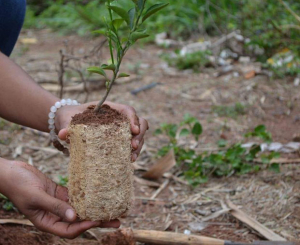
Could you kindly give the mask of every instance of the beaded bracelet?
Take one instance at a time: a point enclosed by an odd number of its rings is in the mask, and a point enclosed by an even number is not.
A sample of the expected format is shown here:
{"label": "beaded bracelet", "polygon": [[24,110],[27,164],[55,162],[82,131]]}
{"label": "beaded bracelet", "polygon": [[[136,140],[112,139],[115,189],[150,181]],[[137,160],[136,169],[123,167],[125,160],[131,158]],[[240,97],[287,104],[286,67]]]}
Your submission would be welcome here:
{"label": "beaded bracelet", "polygon": [[50,138],[53,143],[53,144],[58,150],[63,151],[67,156],[68,154],[68,149],[61,144],[58,139],[58,137],[55,132],[55,115],[59,108],[60,108],[67,105],[81,105],[76,100],[68,99],[62,99],[62,100],[55,103],[55,105],[50,108],[49,118],[48,122],[49,124],[50,134]]}

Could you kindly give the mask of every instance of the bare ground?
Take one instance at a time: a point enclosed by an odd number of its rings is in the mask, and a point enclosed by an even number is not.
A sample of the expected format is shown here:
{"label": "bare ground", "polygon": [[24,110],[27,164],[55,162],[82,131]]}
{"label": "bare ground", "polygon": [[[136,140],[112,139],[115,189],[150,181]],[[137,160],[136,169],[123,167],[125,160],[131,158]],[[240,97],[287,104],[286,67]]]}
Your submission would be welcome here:
{"label": "bare ground", "polygon": [[[124,61],[123,70],[133,74],[132,78],[120,83],[114,87],[109,100],[134,106],[138,114],[149,121],[150,129],[146,137],[145,146],[141,155],[137,162],[137,166],[147,168],[155,162],[157,150],[166,143],[166,138],[153,136],[153,132],[162,123],[179,123],[182,119],[184,114],[188,113],[200,119],[205,131],[201,137],[199,147],[209,150],[216,147],[216,142],[221,138],[234,142],[241,140],[244,133],[260,124],[265,124],[268,130],[272,133],[274,142],[289,143],[299,131],[298,127],[300,112],[298,87],[294,86],[291,79],[270,79],[262,74],[249,79],[244,79],[243,71],[252,70],[259,65],[253,63],[243,64],[235,63],[235,68],[241,72],[239,77],[234,77],[230,74],[218,77],[214,77],[215,69],[206,69],[201,73],[183,72],[166,66],[165,62],[159,57],[162,52],[169,52],[152,45],[148,45],[131,50]],[[194,189],[177,181],[172,181],[164,191],[154,200],[148,200],[156,189],[136,183],[136,197],[134,207],[128,218],[121,221],[123,226],[138,229],[166,230],[182,233],[186,230],[199,234],[226,240],[249,242],[264,239],[257,233],[237,220],[228,212],[216,218],[203,223],[202,220],[224,208],[225,199],[228,198],[250,216],[288,240],[298,240],[300,236],[300,169],[298,163],[282,165],[279,175],[269,171],[235,177],[221,178],[211,178],[208,183]],[[59,49],[63,48],[63,40],[68,39],[70,45],[83,54],[98,41],[80,38],[75,36],[61,37],[47,31],[32,31],[23,33],[21,38],[37,38],[37,44],[25,44],[19,43],[12,58],[43,86],[56,86],[57,82],[56,68],[59,60]],[[66,176],[68,159],[49,146],[49,141],[46,134],[8,124],[0,128],[0,155],[5,158],[16,159],[31,163],[58,182],[60,176]],[[6,238],[13,244],[14,238],[25,236],[28,244],[101,244],[88,234],[71,242],[54,236],[42,233],[33,228],[7,225],[0,225],[0,230],[5,234],[17,234]],[[235,118],[220,117],[211,109],[220,105],[233,105],[237,102],[244,104],[247,112]],[[160,85],[134,96],[130,92],[134,89],[147,85],[157,81]],[[89,101],[99,100],[105,90],[97,90],[89,93]],[[71,97],[83,102],[85,95],[81,92],[65,93],[64,97]],[[0,218],[19,217],[22,215],[1,210]],[[291,159],[298,158],[298,152],[283,156]]]}

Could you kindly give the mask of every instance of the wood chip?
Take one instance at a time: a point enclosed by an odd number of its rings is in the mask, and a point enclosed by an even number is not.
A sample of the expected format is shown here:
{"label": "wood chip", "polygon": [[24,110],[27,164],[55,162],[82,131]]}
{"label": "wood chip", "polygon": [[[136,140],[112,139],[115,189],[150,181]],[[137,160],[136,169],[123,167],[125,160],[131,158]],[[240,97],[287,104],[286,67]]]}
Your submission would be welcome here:
{"label": "wood chip", "polygon": [[25,220],[13,219],[0,219],[0,223],[1,225],[4,224],[17,224],[21,225],[34,226],[29,220],[23,219]]}
{"label": "wood chip", "polygon": [[255,77],[256,73],[253,69],[252,71],[246,73],[244,76],[245,79],[250,79],[254,77]]}
{"label": "wood chip", "polygon": [[160,184],[156,182],[143,179],[140,178],[136,176],[134,176],[134,181],[139,184],[152,187],[160,187]]}
{"label": "wood chip", "polygon": [[163,174],[167,172],[171,169],[176,165],[176,162],[174,154],[174,149],[170,150],[168,154],[157,161],[143,176],[144,178],[151,179],[158,179],[163,176]]}
{"label": "wood chip", "polygon": [[236,218],[250,227],[255,230],[259,233],[265,238],[271,241],[286,241],[286,239],[278,235],[260,223],[254,219],[250,217],[236,206],[228,199],[227,198],[226,202],[228,206],[231,210],[230,213]]}

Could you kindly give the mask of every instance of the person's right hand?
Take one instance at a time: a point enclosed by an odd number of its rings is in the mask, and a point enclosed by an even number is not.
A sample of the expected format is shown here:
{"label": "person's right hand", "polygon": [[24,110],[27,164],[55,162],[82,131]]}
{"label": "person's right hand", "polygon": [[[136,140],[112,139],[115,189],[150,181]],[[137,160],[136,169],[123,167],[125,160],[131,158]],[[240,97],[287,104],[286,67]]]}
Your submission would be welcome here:
{"label": "person's right hand", "polygon": [[1,166],[1,170],[4,170],[5,174],[1,175],[0,192],[11,200],[14,204],[39,230],[47,232],[66,238],[73,239],[85,231],[93,227],[119,228],[120,222],[117,220],[105,223],[88,221],[77,221],[76,213],[68,203],[68,199],[67,188],[58,185],[48,178],[41,172],[32,166],[22,162],[8,161],[0,158]]}

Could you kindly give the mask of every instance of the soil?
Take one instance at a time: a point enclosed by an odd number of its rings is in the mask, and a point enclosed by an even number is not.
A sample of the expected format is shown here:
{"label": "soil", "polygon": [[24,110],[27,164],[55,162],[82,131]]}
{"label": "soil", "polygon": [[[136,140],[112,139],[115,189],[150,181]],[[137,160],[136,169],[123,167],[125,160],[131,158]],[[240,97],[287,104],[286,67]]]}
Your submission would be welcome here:
{"label": "soil", "polygon": [[93,125],[97,124],[101,125],[105,125],[113,123],[119,123],[123,121],[127,120],[123,115],[109,106],[107,105],[102,105],[99,113],[94,112],[95,105],[90,105],[83,113],[77,114],[74,116],[72,118],[71,124],[74,125],[82,124],[87,125]]}
{"label": "soil", "polygon": [[[205,151],[211,151],[217,147],[216,142],[221,138],[232,144],[243,139],[243,135],[262,123],[272,134],[274,142],[285,143],[292,141],[295,134],[299,134],[300,103],[299,88],[294,85],[293,78],[271,79],[261,74],[247,80],[241,73],[238,77],[228,74],[216,77],[216,69],[206,69],[200,73],[194,73],[190,71],[180,71],[168,66],[160,57],[162,53],[173,51],[149,45],[142,49],[137,46],[128,52],[121,70],[133,75],[128,78],[120,79],[114,87],[108,99],[114,102],[129,105],[135,108],[138,115],[146,119],[151,127],[145,138],[145,145],[136,163],[136,176],[142,176],[144,170],[152,166],[157,160],[157,151],[168,142],[166,137],[152,134],[163,123],[180,123],[187,112],[200,120],[204,129],[197,147]],[[199,213],[213,214],[222,208],[227,197],[248,215],[279,235],[290,241],[300,239],[300,163],[282,164],[280,173],[265,171],[253,174],[220,178],[211,178],[209,182],[196,188],[172,180],[166,189],[161,192],[155,200],[149,200],[157,188],[135,183],[135,198],[132,213],[125,219],[121,220],[123,227],[131,227],[135,229],[148,229],[184,233],[186,229],[195,235],[202,235],[239,242],[251,242],[264,239],[259,234],[227,213],[206,222],[201,221],[208,216]],[[91,40],[75,36],[61,37],[44,30],[24,32],[21,38],[36,38],[38,43],[31,45],[18,44],[14,52],[13,59],[23,68],[42,86],[58,95],[60,88],[57,83],[56,63],[60,60],[59,49],[64,48],[64,42],[67,38],[70,46],[81,56],[100,40]],[[37,168],[57,182],[67,174],[67,165],[70,160],[49,146],[49,135],[26,128],[19,128],[10,124],[3,126],[0,122],[0,157],[32,163]],[[31,233],[50,240],[50,235],[43,233],[32,227],[2,225],[6,230],[15,235],[16,240]],[[245,106],[245,113],[233,117],[226,115],[220,116],[213,108],[222,106],[231,107],[238,101]],[[52,244],[100,244],[94,237],[85,233],[84,236],[71,241],[52,236]],[[88,101],[99,101],[105,93],[105,89],[93,89],[94,82],[87,83],[90,88]],[[81,90],[64,93],[64,98],[73,98],[84,104],[86,94]],[[154,82],[161,84],[133,96],[131,91],[148,85]],[[0,218],[24,218],[15,212],[0,211]],[[252,62],[243,65],[236,62],[232,66],[252,71],[257,64]],[[70,79],[66,79],[66,87],[77,86],[76,74],[73,73]],[[299,158],[299,151],[291,154],[282,154],[281,158],[294,159]],[[194,139],[186,137],[178,143],[195,145]],[[102,60],[110,60],[110,54],[104,50]],[[191,223],[196,223],[200,228],[196,230],[191,229]],[[101,85],[101,81],[95,76],[96,83]],[[160,184],[165,181],[162,179],[155,182]],[[34,244],[31,240],[23,245]]]}
{"label": "soil", "polygon": [[54,240],[54,236],[50,235],[50,234],[38,232],[35,228],[27,227],[6,225],[4,226],[0,225],[0,244],[6,245],[27,244],[35,245],[46,244],[53,244]]}

